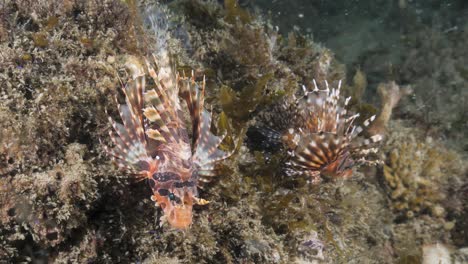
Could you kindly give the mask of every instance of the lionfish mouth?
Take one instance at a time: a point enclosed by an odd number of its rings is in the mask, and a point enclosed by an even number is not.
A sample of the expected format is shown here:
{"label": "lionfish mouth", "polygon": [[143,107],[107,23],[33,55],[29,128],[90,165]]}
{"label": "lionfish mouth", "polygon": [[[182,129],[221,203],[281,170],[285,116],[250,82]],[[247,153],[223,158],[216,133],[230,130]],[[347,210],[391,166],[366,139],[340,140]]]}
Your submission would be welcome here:
{"label": "lionfish mouth", "polygon": [[182,206],[176,205],[178,206],[174,206],[170,213],[166,214],[166,218],[169,224],[173,227],[177,229],[186,229],[191,225],[192,221],[192,206]]}
{"label": "lionfish mouth", "polygon": [[176,202],[172,197],[166,196],[162,196],[157,193],[153,195],[154,199],[161,208],[163,210],[166,221],[174,228],[179,229],[185,229],[189,228],[192,222],[193,214],[192,215],[193,201],[193,196],[188,192],[184,194],[183,200],[178,198]]}

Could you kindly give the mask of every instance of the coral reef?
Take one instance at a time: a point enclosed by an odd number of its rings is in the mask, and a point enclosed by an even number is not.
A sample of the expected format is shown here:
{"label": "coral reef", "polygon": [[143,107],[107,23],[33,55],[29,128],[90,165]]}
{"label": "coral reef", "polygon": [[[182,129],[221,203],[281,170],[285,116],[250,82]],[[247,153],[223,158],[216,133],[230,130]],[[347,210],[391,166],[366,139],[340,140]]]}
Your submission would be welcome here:
{"label": "coral reef", "polygon": [[[123,22],[130,17],[128,6],[117,2],[102,2],[94,4],[82,4],[75,2],[67,2],[59,5],[53,1],[7,1],[2,3],[2,19],[7,35],[0,43],[1,70],[0,133],[1,216],[2,258],[12,262],[54,259],[59,248],[67,244],[73,244],[87,228],[89,214],[93,203],[98,199],[97,178],[107,170],[96,163],[100,156],[96,148],[106,117],[104,103],[118,82],[112,64],[116,65],[117,46],[123,48],[129,46],[122,34],[128,35],[131,24]],[[110,17],[119,17],[119,20],[106,20]],[[103,12],[116,15],[102,16]]]}
{"label": "coral reef", "polygon": [[51,246],[57,245],[64,241],[72,232],[75,228],[82,227],[86,222],[86,211],[90,209],[89,204],[93,202],[97,196],[96,191],[96,183],[91,172],[85,163],[83,165],[84,146],[70,144],[66,152],[64,164],[58,163],[50,171],[34,173],[30,176],[22,175],[15,176],[12,182],[12,188],[16,190],[14,213],[17,222],[27,225],[31,232],[34,241],[40,244]]}

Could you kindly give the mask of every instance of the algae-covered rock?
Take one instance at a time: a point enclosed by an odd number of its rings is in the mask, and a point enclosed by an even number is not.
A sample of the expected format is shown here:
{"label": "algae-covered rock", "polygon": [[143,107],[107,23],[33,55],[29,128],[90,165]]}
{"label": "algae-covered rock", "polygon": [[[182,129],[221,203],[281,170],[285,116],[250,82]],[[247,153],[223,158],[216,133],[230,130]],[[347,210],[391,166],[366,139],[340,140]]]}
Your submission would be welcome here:
{"label": "algae-covered rock", "polygon": [[418,136],[418,132],[414,130],[394,125],[393,130],[390,134],[387,144],[387,160],[383,170],[386,184],[390,190],[389,194],[393,210],[405,218],[411,218],[418,215],[425,214],[430,214],[436,217],[445,217],[445,211],[442,206],[444,200],[450,199],[449,191],[449,187],[452,182],[460,182],[462,176],[464,172],[464,163],[460,156],[455,152],[447,149],[438,142],[429,137],[423,140]]}
{"label": "algae-covered rock", "polygon": [[97,184],[93,178],[93,174],[88,167],[83,161],[84,149],[82,145],[73,144],[68,147],[66,155],[66,160],[57,164],[49,171],[33,173],[31,176],[27,175],[16,175],[9,184],[15,191],[12,204],[7,204],[9,211],[9,216],[14,218],[16,222],[21,224],[32,232],[33,240],[38,243],[53,246],[60,244],[70,235],[74,229],[81,227],[86,223],[86,217],[85,213],[90,209],[89,205],[97,198],[96,190]]}
{"label": "algae-covered rock", "polygon": [[[431,142],[422,136],[420,128],[393,127],[390,121],[384,171],[364,168],[348,181],[325,181],[319,186],[311,186],[304,177],[286,177],[281,169],[286,153],[281,145],[266,146],[246,131],[249,126],[291,121],[277,118],[271,110],[284,102],[292,102],[303,84],[312,88],[314,78],[322,88],[325,81],[350,83],[345,90],[358,95],[375,88],[366,84],[363,71],[357,73],[354,82],[346,81],[346,67],[334,57],[333,51],[296,32],[284,37],[274,30],[272,25],[244,9],[235,1],[225,1],[222,6],[214,1],[182,0],[159,6],[152,1],[64,1],[59,4],[52,1],[5,1],[0,32],[0,55],[3,64],[0,68],[0,229],[0,262],[103,263],[392,263],[398,261],[422,259],[422,246],[438,243],[465,245],[466,206],[462,201],[466,195],[460,155],[445,147],[436,136]],[[187,231],[181,232],[160,224],[161,212],[155,207],[146,184],[118,171],[104,153],[100,141],[108,143],[108,116],[117,117],[115,98],[121,101],[120,86],[132,75],[146,73],[141,66],[154,48],[155,38],[167,38],[167,49],[175,69],[182,73],[193,71],[196,77],[206,76],[206,104],[213,108],[213,127],[217,133],[227,135],[221,147],[237,150],[233,157],[225,162],[220,177],[200,190],[200,197],[211,202],[203,207],[195,207],[193,224]],[[156,25],[167,28],[167,35],[148,28],[147,18],[152,14],[157,18]],[[378,112],[377,108],[360,98],[360,106],[366,114]],[[464,76],[463,67],[458,66],[459,73]],[[129,61],[134,68],[124,67]]]}

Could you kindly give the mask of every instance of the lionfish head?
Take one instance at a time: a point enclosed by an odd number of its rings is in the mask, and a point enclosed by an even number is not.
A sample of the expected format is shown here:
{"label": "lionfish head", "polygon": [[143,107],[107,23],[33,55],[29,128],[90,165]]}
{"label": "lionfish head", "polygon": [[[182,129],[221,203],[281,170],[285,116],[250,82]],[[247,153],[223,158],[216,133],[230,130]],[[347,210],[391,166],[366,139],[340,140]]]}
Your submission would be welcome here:
{"label": "lionfish head", "polygon": [[189,228],[192,222],[192,210],[193,206],[192,197],[188,192],[184,192],[183,196],[179,196],[170,191],[166,189],[160,189],[161,192],[156,193],[151,197],[157,202],[164,213],[165,218],[171,227],[178,229],[185,229]]}
{"label": "lionfish head", "polygon": [[[319,176],[323,176],[333,178],[346,178],[352,176],[352,168],[357,165],[364,164],[372,164],[376,162],[366,160],[366,156],[371,153],[375,153],[378,149],[370,147],[375,143],[381,140],[382,136],[376,135],[366,139],[358,138],[358,135],[363,131],[363,127],[353,125],[354,121],[360,114],[351,115],[347,113],[346,107],[350,98],[343,99],[340,95],[340,83],[337,89],[331,89],[327,86],[325,90],[319,90],[316,85],[314,91],[308,91],[304,88],[305,96],[297,101],[298,106],[298,110],[296,114],[300,124],[298,128],[290,128],[287,133],[283,138],[290,149],[291,160],[287,163],[290,165],[289,174],[306,174],[312,176],[313,181],[318,181]],[[374,120],[375,116],[364,121],[363,126],[366,127]]]}
{"label": "lionfish head", "polygon": [[150,185],[153,191],[152,199],[163,210],[166,221],[174,228],[179,229],[186,229],[192,224],[192,210],[194,203],[200,200],[197,197],[198,194],[197,189],[197,176],[195,171],[191,177],[186,178],[186,172],[182,172],[182,174],[175,172],[165,171],[167,172],[155,172],[149,180]]}

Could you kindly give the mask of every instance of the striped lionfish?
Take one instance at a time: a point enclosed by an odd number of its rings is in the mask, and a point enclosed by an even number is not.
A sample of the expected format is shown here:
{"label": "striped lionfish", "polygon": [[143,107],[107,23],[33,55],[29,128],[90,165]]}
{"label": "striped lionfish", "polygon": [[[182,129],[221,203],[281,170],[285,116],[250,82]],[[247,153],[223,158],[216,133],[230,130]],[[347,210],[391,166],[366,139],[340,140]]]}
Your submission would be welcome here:
{"label": "striped lionfish", "polygon": [[[188,228],[192,222],[192,208],[194,204],[205,205],[207,201],[198,197],[198,188],[203,182],[208,182],[210,177],[215,176],[217,171],[216,163],[230,156],[233,152],[226,152],[218,148],[223,140],[224,136],[216,136],[210,132],[211,122],[211,113],[204,109],[205,78],[201,84],[197,83],[194,76],[188,77],[173,74],[171,67],[159,67],[157,72],[146,60],[146,70],[154,83],[149,91],[145,90],[146,82],[144,73],[134,75],[128,83],[121,86],[125,96],[125,104],[120,104],[118,108],[123,124],[118,123],[109,117],[111,123],[115,131],[109,131],[110,137],[114,145],[112,149],[105,147],[107,152],[121,169],[132,172],[140,179],[147,179],[153,192],[151,200],[161,207],[164,213],[164,217],[171,226],[178,229]],[[185,100],[191,119],[192,141],[189,136],[185,123],[180,100]]]}
{"label": "striped lionfish", "polygon": [[[268,127],[256,125],[248,130],[247,135],[254,142],[261,142],[262,150],[271,151],[285,146],[288,153],[285,170],[286,175],[307,175],[311,177],[311,181],[315,183],[320,182],[320,176],[336,178],[345,178],[351,176],[353,167],[357,165],[379,163],[375,161],[367,160],[365,156],[378,150],[371,145],[381,140],[381,136],[377,135],[364,139],[357,136],[363,131],[363,127],[353,125],[359,114],[351,115],[345,110],[351,98],[344,98],[340,96],[341,81],[336,89],[330,89],[326,82],[326,89],[320,91],[314,79],[315,90],[309,91],[303,86],[304,95],[299,98],[294,97],[294,103],[277,105],[260,115],[260,121],[268,123]],[[365,128],[376,118],[373,116],[363,122]]]}
{"label": "striped lionfish", "polygon": [[[353,166],[365,164],[376,164],[378,161],[367,160],[366,155],[377,152],[377,148],[371,146],[382,139],[382,135],[375,135],[364,139],[356,137],[363,131],[363,127],[352,124],[360,114],[349,115],[346,109],[351,97],[344,99],[340,94],[341,80],[336,88],[330,89],[326,81],[326,90],[320,90],[314,80],[315,90],[309,91],[303,85],[304,96],[296,100],[294,114],[296,127],[289,128],[281,137],[288,147],[290,159],[287,163],[287,175],[304,174],[310,176],[313,182],[318,182],[321,176],[336,178],[351,176]],[[362,122],[365,128],[375,119],[375,115]]]}

